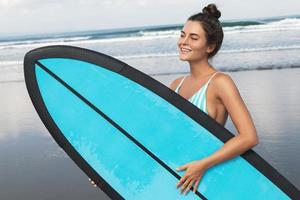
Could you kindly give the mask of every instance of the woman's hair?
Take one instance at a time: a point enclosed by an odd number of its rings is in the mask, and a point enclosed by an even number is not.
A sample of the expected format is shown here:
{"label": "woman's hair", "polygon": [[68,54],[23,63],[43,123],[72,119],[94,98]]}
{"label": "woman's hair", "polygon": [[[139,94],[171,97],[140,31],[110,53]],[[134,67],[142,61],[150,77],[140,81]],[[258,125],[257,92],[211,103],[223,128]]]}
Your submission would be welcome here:
{"label": "woman's hair", "polygon": [[224,35],[223,34],[223,30],[221,25],[218,19],[221,15],[221,13],[217,8],[215,4],[210,4],[205,7],[204,7],[200,13],[193,15],[188,18],[188,20],[193,21],[199,21],[202,26],[205,32],[206,39],[207,41],[207,45],[211,45],[215,44],[216,45],[214,49],[211,53],[208,54],[208,58],[209,58],[215,55],[221,47]]}

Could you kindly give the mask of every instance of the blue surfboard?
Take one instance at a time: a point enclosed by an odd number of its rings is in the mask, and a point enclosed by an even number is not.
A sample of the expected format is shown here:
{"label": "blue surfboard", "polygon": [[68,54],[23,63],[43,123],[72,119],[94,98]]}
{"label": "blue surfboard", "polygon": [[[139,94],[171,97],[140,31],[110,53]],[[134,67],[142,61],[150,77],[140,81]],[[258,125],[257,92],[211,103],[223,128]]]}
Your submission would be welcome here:
{"label": "blue surfboard", "polygon": [[190,192],[185,197],[176,188],[176,184],[184,173],[174,170],[180,165],[207,157],[216,151],[234,135],[191,103],[156,80],[120,61],[109,56],[93,51],[76,47],[64,46],[49,46],[36,49],[27,53],[24,59],[24,70],[26,86],[34,106],[42,121],[57,143],[84,172],[112,199],[137,199],[148,200],[157,199],[170,200],[183,199],[187,200],[204,199],[300,199],[300,194],[299,190],[255,152],[251,150],[231,160],[210,168],[203,177],[196,193]]}

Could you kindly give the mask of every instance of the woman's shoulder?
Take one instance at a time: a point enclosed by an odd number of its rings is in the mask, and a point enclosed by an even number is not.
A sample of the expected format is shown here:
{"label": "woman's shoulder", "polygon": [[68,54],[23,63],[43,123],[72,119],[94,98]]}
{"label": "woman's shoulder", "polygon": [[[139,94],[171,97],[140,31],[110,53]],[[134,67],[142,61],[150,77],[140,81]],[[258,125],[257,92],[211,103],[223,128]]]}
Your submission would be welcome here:
{"label": "woman's shoulder", "polygon": [[218,71],[217,70],[214,78],[214,82],[223,83],[227,83],[231,81],[232,79],[230,75],[224,72]]}
{"label": "woman's shoulder", "polygon": [[213,87],[217,94],[221,96],[227,94],[234,93],[238,92],[238,89],[234,82],[234,81],[229,74],[222,72],[220,72],[215,75],[214,79],[211,84],[212,88]]}
{"label": "woman's shoulder", "polygon": [[234,84],[234,82],[230,75],[224,72],[222,72],[218,71],[215,76],[214,79],[214,81],[213,81],[215,85],[222,86],[228,86]]}

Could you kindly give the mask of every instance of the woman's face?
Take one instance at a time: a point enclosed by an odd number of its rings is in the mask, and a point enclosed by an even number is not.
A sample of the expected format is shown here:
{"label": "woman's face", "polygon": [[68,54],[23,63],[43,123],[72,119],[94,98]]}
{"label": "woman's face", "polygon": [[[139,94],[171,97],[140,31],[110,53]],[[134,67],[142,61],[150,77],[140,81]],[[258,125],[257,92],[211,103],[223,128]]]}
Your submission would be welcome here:
{"label": "woman's face", "polygon": [[200,60],[208,56],[208,53],[211,52],[211,48],[209,48],[206,44],[206,40],[205,33],[200,23],[196,21],[190,21],[188,20],[181,31],[180,39],[179,37],[178,42],[179,54],[180,60],[187,61],[195,61]]}

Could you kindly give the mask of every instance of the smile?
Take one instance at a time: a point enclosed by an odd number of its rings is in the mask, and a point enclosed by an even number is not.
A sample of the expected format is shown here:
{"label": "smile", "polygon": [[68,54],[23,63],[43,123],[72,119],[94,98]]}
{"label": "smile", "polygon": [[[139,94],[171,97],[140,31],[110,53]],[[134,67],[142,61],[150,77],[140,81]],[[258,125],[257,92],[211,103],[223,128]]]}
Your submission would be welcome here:
{"label": "smile", "polygon": [[193,51],[191,49],[185,48],[180,48],[181,53],[187,53]]}

